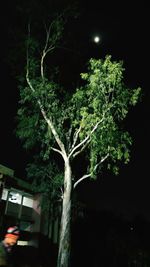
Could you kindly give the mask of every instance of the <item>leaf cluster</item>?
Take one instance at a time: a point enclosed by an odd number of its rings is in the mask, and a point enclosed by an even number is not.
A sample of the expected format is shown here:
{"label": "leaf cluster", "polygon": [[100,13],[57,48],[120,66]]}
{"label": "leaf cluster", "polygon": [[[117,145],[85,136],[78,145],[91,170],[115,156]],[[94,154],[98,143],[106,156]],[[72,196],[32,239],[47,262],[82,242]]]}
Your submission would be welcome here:
{"label": "leaf cluster", "polygon": [[[79,137],[81,142],[88,134],[91,140],[87,150],[87,156],[90,161],[90,172],[92,172],[94,178],[94,165],[95,167],[108,152],[109,154],[109,158],[108,169],[111,165],[117,175],[118,169],[116,165],[117,161],[123,161],[127,163],[130,157],[130,147],[132,143],[131,138],[127,132],[122,127],[122,122],[126,117],[131,106],[135,105],[139,98],[141,92],[141,88],[134,89],[130,89],[125,86],[123,79],[123,74],[124,70],[123,66],[123,62],[116,62],[111,60],[111,56],[105,56],[107,57],[103,60],[90,59],[89,64],[88,73],[82,73],[81,76],[85,81],[85,85],[77,89],[72,98],[73,111],[72,122],[75,128],[81,127],[81,129]],[[92,130],[96,124],[99,124],[96,130],[91,134]]]}

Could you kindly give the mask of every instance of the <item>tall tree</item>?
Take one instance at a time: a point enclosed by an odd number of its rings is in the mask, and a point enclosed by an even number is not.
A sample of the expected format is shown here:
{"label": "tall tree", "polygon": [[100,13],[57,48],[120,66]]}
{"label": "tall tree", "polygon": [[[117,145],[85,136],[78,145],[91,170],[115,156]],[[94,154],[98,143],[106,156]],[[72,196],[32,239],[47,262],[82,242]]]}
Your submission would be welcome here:
{"label": "tall tree", "polygon": [[[60,184],[63,183],[62,192],[62,210],[60,228],[59,249],[57,263],[57,267],[68,267],[70,256],[70,231],[71,205],[73,190],[82,182],[86,179],[96,179],[103,170],[103,165],[117,174],[119,169],[119,162],[129,163],[130,155],[130,147],[132,143],[130,135],[123,128],[123,121],[126,117],[131,106],[134,106],[138,101],[141,89],[130,89],[125,86],[123,76],[124,71],[123,62],[117,62],[112,60],[111,56],[107,56],[103,59],[91,59],[89,60],[87,73],[81,73],[82,82],[81,86],[73,90],[67,91],[60,85],[56,83],[55,76],[50,74],[49,67],[51,67],[51,63],[49,55],[56,47],[62,33],[63,25],[61,16],[58,16],[50,25],[46,30],[46,40],[42,50],[38,50],[41,45],[30,36],[30,27],[27,43],[27,54],[26,75],[20,79],[20,106],[18,110],[18,124],[17,133],[27,149],[32,148],[32,152],[39,155],[43,161],[58,163],[60,169],[63,173]],[[76,172],[77,166],[81,156],[85,163],[82,169]],[[54,153],[58,154],[57,158]],[[63,165],[61,164],[62,159]]]}

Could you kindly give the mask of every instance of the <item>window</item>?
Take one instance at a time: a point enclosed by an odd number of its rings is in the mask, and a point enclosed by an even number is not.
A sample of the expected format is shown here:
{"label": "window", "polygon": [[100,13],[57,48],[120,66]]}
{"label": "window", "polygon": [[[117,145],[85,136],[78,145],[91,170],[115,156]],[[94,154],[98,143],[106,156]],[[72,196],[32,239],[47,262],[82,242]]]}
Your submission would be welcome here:
{"label": "window", "polygon": [[13,216],[17,218],[28,220],[31,220],[32,214],[33,203],[33,199],[32,196],[27,194],[27,193],[13,189],[11,190],[5,188],[3,191],[2,198],[3,200],[7,201],[6,204],[5,214],[8,215]]}

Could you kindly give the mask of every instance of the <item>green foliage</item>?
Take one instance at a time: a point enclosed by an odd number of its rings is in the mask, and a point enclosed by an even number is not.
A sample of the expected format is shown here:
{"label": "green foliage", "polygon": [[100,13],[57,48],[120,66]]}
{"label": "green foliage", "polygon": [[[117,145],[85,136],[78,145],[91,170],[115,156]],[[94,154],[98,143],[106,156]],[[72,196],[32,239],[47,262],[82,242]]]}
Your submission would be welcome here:
{"label": "green foliage", "polygon": [[28,179],[30,180],[30,184],[32,181],[32,188],[35,192],[39,192],[42,193],[42,200],[43,200],[41,204],[44,209],[48,209],[49,205],[53,203],[61,200],[61,193],[62,195],[61,189],[63,186],[63,171],[62,173],[55,164],[48,161],[49,162],[46,161],[42,162],[39,157],[40,156],[35,156],[34,159],[33,163],[28,164],[27,167]]}
{"label": "green foliage", "polygon": [[66,104],[68,100],[66,100],[68,96],[64,96],[63,93],[62,88],[52,81],[49,82],[47,79],[41,80],[43,79],[35,79],[31,82],[36,89],[34,93],[28,88],[30,87],[20,88],[20,95],[21,99],[19,103],[20,105],[17,115],[18,122],[17,126],[16,133],[23,142],[25,149],[31,149],[35,146],[40,146],[41,150],[40,154],[43,155],[43,159],[45,160],[49,157],[49,153],[51,148],[55,141],[50,130],[45,121],[42,117],[37,101],[39,98],[43,106],[48,118],[52,118],[54,124],[57,128],[57,131],[62,139],[64,138],[64,134],[65,130],[64,125],[68,118],[70,107],[67,108]]}
{"label": "green foliage", "polygon": [[[135,105],[138,101],[141,92],[141,88],[133,89],[128,89],[124,83],[123,76],[124,73],[123,62],[112,61],[111,55],[105,57],[105,59],[90,59],[87,73],[81,73],[81,77],[84,81],[84,85],[77,88],[74,92],[70,93],[55,82],[55,75],[48,75],[49,60],[45,62],[46,66],[46,71],[44,67],[44,78],[40,72],[40,58],[37,57],[37,49],[39,46],[33,39],[29,43],[28,67],[30,83],[34,89],[24,84],[24,79],[20,89],[20,106],[18,110],[18,121],[17,134],[22,140],[26,149],[35,149],[41,161],[45,162],[44,165],[50,160],[52,165],[53,161],[51,153],[53,147],[58,148],[58,145],[52,133],[51,129],[43,117],[39,105],[39,101],[47,117],[52,123],[61,141],[64,145],[67,154],[69,153],[74,140],[75,133],[80,129],[75,145],[79,144],[87,139],[88,141],[85,147],[85,159],[87,163],[87,172],[91,172],[91,177],[95,179],[97,176],[97,172],[102,170],[103,162],[107,154],[107,168],[112,170],[116,174],[118,174],[119,168],[119,162],[123,161],[126,165],[130,159],[130,148],[132,141],[129,134],[123,127],[122,121],[126,118],[130,107]],[[52,30],[52,37],[48,36],[48,44],[55,46],[60,39],[63,29],[61,25],[61,20],[60,18],[54,22],[54,33]],[[60,179],[55,173],[53,183],[51,179],[51,185],[55,187],[54,181],[57,183]],[[52,171],[51,166],[48,170]],[[41,172],[37,171],[42,177]],[[29,172],[32,172],[30,167]],[[36,176],[39,177],[38,173]]]}
{"label": "green foliage", "polygon": [[107,57],[103,60],[90,59],[89,64],[88,73],[82,73],[80,77],[85,80],[86,84],[77,90],[72,98],[73,111],[72,118],[72,123],[76,129],[77,128],[81,127],[80,140],[84,140],[88,134],[90,134],[95,125],[99,123],[98,127],[91,137],[91,141],[86,153],[90,163],[90,170],[95,178],[94,167],[108,152],[109,154],[108,168],[112,168],[116,174],[118,173],[117,162],[122,161],[128,164],[130,157],[130,147],[132,143],[131,138],[128,133],[121,129],[121,121],[126,117],[131,106],[136,104],[139,98],[141,90],[140,88],[136,89],[128,89],[123,82],[123,72],[124,70],[122,62],[116,62],[111,60],[111,56],[105,56]]}

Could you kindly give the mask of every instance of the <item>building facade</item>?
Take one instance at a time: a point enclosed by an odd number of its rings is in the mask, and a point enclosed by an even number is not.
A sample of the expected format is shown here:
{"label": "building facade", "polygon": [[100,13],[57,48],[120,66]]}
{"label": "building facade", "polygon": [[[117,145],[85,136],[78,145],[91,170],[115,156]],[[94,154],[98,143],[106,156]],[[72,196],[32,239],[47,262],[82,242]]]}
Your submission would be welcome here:
{"label": "building facade", "polygon": [[32,185],[16,177],[13,170],[0,164],[0,233],[2,236],[8,226],[16,224],[20,226],[21,232],[20,240],[18,242],[19,245],[27,245],[37,247],[40,245],[39,243],[41,239],[45,238],[50,239],[52,243],[57,244],[58,240],[59,224],[59,217],[55,215],[54,209],[52,207],[52,203],[49,203],[49,207],[45,210],[42,210],[42,192],[34,192]]}

